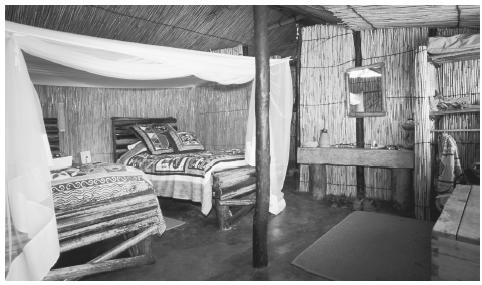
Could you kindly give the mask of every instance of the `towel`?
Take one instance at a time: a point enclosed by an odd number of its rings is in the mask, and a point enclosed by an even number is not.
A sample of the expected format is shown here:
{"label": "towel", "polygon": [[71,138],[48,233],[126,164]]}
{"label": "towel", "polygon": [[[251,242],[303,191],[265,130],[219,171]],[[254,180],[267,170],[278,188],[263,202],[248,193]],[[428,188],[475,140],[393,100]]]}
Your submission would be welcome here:
{"label": "towel", "polygon": [[456,143],[452,136],[444,133],[439,137],[439,175],[436,182],[436,202],[437,208],[441,209],[453,191],[457,178],[462,174],[462,170],[459,157]]}

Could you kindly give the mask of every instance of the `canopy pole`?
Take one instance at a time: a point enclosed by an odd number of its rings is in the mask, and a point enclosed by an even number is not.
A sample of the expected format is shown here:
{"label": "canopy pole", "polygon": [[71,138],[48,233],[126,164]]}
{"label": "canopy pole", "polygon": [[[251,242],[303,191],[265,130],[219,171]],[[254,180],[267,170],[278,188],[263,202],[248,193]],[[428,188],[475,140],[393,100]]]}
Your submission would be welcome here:
{"label": "canopy pole", "polygon": [[267,6],[259,5],[254,5],[254,28],[255,50],[256,73],[255,84],[255,109],[256,131],[256,162],[257,182],[256,203],[253,224],[253,267],[258,268],[266,267],[268,265],[267,236],[269,210],[270,190],[270,149],[269,126],[269,89],[270,77],[268,35],[267,18]]}

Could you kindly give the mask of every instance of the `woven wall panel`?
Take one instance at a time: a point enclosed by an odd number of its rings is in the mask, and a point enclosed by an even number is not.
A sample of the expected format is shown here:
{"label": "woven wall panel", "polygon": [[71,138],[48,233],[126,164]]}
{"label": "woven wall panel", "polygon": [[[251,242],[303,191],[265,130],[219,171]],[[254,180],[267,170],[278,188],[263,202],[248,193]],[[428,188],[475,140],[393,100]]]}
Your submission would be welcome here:
{"label": "woven wall panel", "polygon": [[220,87],[207,87],[171,89],[124,89],[42,86],[36,86],[40,99],[44,117],[56,117],[58,103],[65,102],[66,126],[66,132],[60,137],[60,148],[63,153],[74,156],[74,161],[80,161],[79,152],[87,150],[91,151],[93,161],[112,161],[111,117],[174,117],[178,119],[178,127],[182,130],[192,131],[197,134],[208,149],[217,149],[244,148],[245,127],[247,115],[247,111],[237,109],[247,109],[246,99],[249,86],[247,85]]}

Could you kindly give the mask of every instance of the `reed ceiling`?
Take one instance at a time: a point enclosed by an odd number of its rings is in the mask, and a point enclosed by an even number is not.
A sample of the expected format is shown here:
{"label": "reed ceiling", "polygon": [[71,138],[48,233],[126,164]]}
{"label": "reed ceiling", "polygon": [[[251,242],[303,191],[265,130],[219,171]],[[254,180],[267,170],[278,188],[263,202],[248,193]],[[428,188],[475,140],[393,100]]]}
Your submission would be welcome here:
{"label": "reed ceiling", "polygon": [[[240,45],[248,46],[248,54],[253,55],[254,48],[253,33],[253,12],[251,6],[235,5],[114,5],[107,6],[95,5],[12,5],[5,8],[6,20],[33,26],[67,32],[124,41],[206,51],[232,47]],[[269,38],[271,55],[296,56],[296,23],[306,26],[317,24],[334,24],[343,25],[353,30],[360,30],[399,27],[461,27],[480,28],[480,6],[447,5],[443,6],[390,6],[326,5],[322,6],[308,5],[269,6]]]}
{"label": "reed ceiling", "polygon": [[[247,45],[250,54],[254,50],[253,35],[253,11],[252,6],[165,5],[115,5],[109,6],[87,5],[60,5],[18,6],[6,6],[6,20],[33,26],[61,31],[97,37],[140,43],[206,51],[243,45]],[[269,9],[269,25],[273,25],[269,33],[269,38],[272,55],[290,56],[294,52],[296,45],[296,26],[294,22],[280,27],[276,24],[292,18],[291,14],[281,12],[277,9]]]}
{"label": "reed ceiling", "polygon": [[405,27],[467,27],[480,29],[480,6],[472,5],[419,5],[415,6],[369,5],[364,6],[352,5],[325,5],[324,8],[333,13],[335,17],[339,18],[348,28],[355,30],[377,29],[382,28]]}

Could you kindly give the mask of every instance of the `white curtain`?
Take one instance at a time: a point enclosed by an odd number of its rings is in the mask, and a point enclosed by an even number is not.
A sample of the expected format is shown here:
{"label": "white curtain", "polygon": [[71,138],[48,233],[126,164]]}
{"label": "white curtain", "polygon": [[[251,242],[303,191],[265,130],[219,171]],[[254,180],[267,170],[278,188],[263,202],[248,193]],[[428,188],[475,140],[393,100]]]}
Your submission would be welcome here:
{"label": "white curtain", "polygon": [[[37,234],[31,236],[29,231],[25,244],[22,257],[28,265],[37,267],[16,271],[13,265],[17,259],[13,258],[10,267],[9,276],[13,279],[39,279],[46,273],[58,254],[58,241],[54,235],[55,223],[48,182],[48,157],[38,150],[43,147],[41,135],[45,133],[40,106],[23,58],[22,51],[38,58],[76,70],[82,71],[83,76],[101,76],[126,80],[161,80],[193,77],[222,84],[242,84],[253,80],[255,76],[255,59],[251,57],[236,56],[124,42],[71,34],[27,26],[6,21],[6,38],[8,42],[6,68],[6,76],[7,142],[7,190],[9,214],[15,227],[16,215],[29,222]],[[292,97],[291,76],[288,59],[270,60],[271,70],[270,126],[271,146],[271,191],[270,212],[277,214],[286,206],[281,191],[288,162]],[[251,99],[247,129],[246,159],[253,165],[255,152],[254,143],[254,99]],[[38,67],[37,72],[43,72],[43,79],[55,83],[56,73],[48,65]],[[35,244],[36,250],[42,250],[42,254],[28,255],[27,248],[30,244]],[[21,197],[30,203],[20,203],[21,199],[11,198],[11,193],[22,193]],[[35,220],[28,216],[32,207],[36,211]],[[71,74],[69,78],[71,86],[76,86]],[[24,233],[20,221],[16,230]],[[80,85],[85,87],[88,81],[83,78]],[[36,243],[35,235],[41,237],[40,242]]]}
{"label": "white curtain", "polygon": [[6,99],[5,129],[6,153],[6,177],[5,210],[6,214],[5,235],[5,260],[8,273],[5,280],[41,280],[54,264],[59,256],[59,246],[56,223],[50,184],[49,161],[51,153],[48,147],[39,99],[28,75],[26,65],[21,52],[13,37],[7,36],[5,49]]}
{"label": "white curtain", "polygon": [[[271,159],[270,166],[270,199],[269,212],[273,214],[278,214],[284,209],[286,205],[282,191],[286,172],[289,160],[290,134],[293,99],[292,80],[290,68],[288,61],[274,63],[270,61],[270,92],[269,115],[270,143],[270,155]],[[246,135],[246,156],[247,162],[251,165],[255,165],[256,135],[254,110],[255,94],[255,84],[253,84],[250,101],[247,130]]]}

